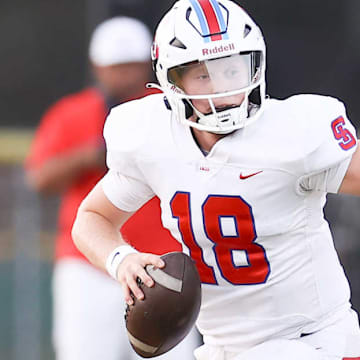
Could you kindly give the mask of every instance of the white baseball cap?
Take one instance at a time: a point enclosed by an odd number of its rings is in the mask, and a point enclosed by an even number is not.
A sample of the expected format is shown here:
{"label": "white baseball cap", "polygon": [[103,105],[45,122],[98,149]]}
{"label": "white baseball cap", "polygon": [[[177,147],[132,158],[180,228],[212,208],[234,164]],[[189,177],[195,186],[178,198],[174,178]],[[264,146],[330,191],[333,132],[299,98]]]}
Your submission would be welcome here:
{"label": "white baseball cap", "polygon": [[135,62],[145,62],[150,60],[150,52],[152,41],[152,37],[149,30],[144,23],[134,18],[120,16],[106,20],[98,25],[92,34],[89,46],[89,57],[92,63],[99,66],[107,66],[124,63]]}

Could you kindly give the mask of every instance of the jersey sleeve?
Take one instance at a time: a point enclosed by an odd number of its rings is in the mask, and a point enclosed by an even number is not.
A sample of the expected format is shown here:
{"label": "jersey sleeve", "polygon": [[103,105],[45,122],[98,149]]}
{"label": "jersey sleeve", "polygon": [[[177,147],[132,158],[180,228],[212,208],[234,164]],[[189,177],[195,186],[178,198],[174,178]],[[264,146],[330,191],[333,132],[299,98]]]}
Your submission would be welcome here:
{"label": "jersey sleeve", "polygon": [[120,209],[131,212],[135,211],[141,207],[147,201],[154,196],[154,192],[148,184],[139,166],[138,156],[138,149],[143,142],[145,129],[138,125],[138,112],[136,106],[138,101],[134,101],[119,106],[113,109],[110,113],[106,121],[104,129],[104,135],[107,151],[107,164],[109,171],[102,180],[102,187],[105,194],[112,203]]}
{"label": "jersey sleeve", "polygon": [[301,192],[314,190],[317,191],[336,193],[340,186],[345,175],[353,154],[357,146],[356,130],[347,117],[344,105],[339,101],[333,98],[327,97],[317,97],[318,102],[312,106],[313,114],[311,114],[308,130],[308,144],[307,155],[304,161],[304,167],[305,173],[299,180],[299,188]]}

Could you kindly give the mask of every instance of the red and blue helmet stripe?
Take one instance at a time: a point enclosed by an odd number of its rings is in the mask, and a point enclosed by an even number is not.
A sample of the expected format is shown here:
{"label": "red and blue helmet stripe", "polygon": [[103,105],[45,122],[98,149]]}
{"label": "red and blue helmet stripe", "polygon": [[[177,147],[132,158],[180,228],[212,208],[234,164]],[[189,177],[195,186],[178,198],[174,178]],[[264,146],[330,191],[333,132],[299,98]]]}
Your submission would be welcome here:
{"label": "red and blue helmet stripe", "polygon": [[224,40],[228,39],[227,28],[227,23],[224,17],[219,4],[216,0],[189,0],[194,8],[200,24],[203,38],[205,42]]}

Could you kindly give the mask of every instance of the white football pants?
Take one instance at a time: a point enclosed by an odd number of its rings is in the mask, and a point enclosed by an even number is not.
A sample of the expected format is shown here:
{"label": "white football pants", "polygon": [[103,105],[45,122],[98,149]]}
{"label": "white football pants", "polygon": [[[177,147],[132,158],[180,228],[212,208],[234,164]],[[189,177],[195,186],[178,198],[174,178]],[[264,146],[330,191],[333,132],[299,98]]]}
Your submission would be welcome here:
{"label": "white football pants", "polygon": [[[107,275],[84,261],[75,259],[65,259],[57,262],[54,267],[53,284],[53,342],[57,360],[142,360],[134,351],[129,343],[126,332],[124,318],[125,303],[120,285]],[[195,329],[180,344],[166,354],[156,357],[160,360],[175,360],[194,359],[193,350],[200,345],[200,337]]]}
{"label": "white football pants", "polygon": [[211,346],[206,344],[195,350],[195,355],[197,360],[341,360],[344,358],[349,359],[360,360],[360,333],[357,315],[353,310],[349,310],[346,316],[340,321],[322,330],[295,340],[279,339],[270,340],[256,346],[240,354],[231,352],[227,352],[221,347]]}

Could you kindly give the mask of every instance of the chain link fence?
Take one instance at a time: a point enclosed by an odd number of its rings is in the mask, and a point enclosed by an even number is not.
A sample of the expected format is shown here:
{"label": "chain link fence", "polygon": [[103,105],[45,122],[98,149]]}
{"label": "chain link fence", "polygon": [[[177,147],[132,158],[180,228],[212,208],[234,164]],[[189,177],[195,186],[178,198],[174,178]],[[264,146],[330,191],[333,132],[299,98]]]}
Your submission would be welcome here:
{"label": "chain link fence", "polygon": [[23,158],[31,137],[31,132],[25,131],[12,131],[3,128],[0,134],[0,197],[1,201],[0,216],[0,360],[50,360],[54,358],[51,343],[51,282],[53,255],[53,241],[56,225],[56,218],[58,203],[58,198],[41,198],[26,186],[22,164]]}

